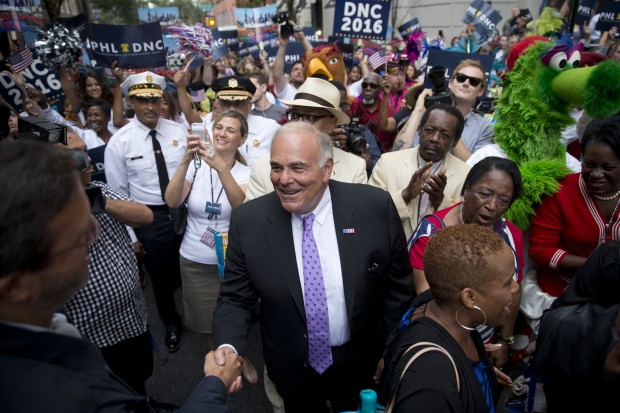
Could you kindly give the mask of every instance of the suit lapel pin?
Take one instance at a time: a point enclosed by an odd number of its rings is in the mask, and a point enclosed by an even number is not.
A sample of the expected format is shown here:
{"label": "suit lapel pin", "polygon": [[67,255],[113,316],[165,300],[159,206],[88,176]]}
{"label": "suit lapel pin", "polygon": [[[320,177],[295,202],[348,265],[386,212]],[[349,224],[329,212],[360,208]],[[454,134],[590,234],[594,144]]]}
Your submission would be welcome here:
{"label": "suit lapel pin", "polygon": [[354,234],[355,232],[355,228],[344,228],[343,230],[343,234]]}

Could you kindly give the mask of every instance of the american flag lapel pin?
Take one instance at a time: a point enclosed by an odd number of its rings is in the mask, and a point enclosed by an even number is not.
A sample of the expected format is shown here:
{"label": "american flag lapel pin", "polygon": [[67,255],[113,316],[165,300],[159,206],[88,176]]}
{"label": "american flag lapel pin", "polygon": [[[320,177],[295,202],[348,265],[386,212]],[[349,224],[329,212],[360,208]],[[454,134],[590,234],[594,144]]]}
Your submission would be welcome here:
{"label": "american flag lapel pin", "polygon": [[344,228],[343,230],[343,234],[355,234],[355,228]]}

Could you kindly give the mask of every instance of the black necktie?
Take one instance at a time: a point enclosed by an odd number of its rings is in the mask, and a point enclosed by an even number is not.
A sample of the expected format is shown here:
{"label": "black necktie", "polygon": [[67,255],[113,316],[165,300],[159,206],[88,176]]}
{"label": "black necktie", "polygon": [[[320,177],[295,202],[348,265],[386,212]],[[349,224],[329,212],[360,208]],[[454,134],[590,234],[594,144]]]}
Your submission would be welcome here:
{"label": "black necktie", "polygon": [[156,130],[151,130],[149,134],[151,137],[157,168],[162,198],[165,201],[164,197],[165,191],[169,182],[169,178],[163,153],[161,149],[161,145],[156,138]]}

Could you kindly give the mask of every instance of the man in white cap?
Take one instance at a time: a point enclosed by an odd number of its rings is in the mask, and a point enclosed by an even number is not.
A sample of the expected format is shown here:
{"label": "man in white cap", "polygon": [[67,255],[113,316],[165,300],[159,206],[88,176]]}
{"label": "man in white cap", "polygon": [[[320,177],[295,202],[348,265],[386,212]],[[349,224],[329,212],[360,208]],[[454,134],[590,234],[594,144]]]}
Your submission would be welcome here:
{"label": "man in white cap", "polygon": [[[289,121],[295,122],[300,121],[312,124],[320,131],[330,135],[337,125],[345,125],[350,123],[350,117],[340,110],[340,92],[337,87],[325,80],[318,78],[310,77],[304,82],[295,95],[294,101],[281,101],[292,109],[288,113]],[[366,163],[362,158],[344,151],[335,146],[333,153],[334,157],[334,165],[331,178],[341,182],[354,183],[367,183]],[[269,153],[254,162],[246,195],[246,201],[269,193],[274,190],[270,177],[271,168]]]}
{"label": "man in white cap", "polygon": [[[179,93],[179,104],[190,124],[196,122],[205,124],[206,129],[211,137],[213,136],[212,129],[212,121],[218,114],[228,110],[235,110],[244,115],[248,123],[248,136],[245,142],[239,149],[246,160],[248,165],[252,166],[254,160],[268,153],[275,133],[280,125],[274,120],[251,114],[252,100],[256,88],[249,78],[238,76],[227,76],[216,79],[211,86],[216,95],[213,111],[202,117],[193,108],[187,93]],[[175,76],[175,83],[180,91],[189,84],[189,77],[187,72],[179,71]]]}
{"label": "man in white cap", "polygon": [[179,263],[179,250],[181,237],[174,233],[169,209],[164,200],[165,189],[184,155],[187,142],[187,133],[180,124],[160,117],[161,101],[166,84],[163,77],[149,71],[129,76],[120,86],[124,94],[129,96],[135,116],[131,121],[112,136],[105,150],[106,179],[108,184],[119,189],[122,193],[147,206],[153,211],[154,217],[153,223],[135,230],[135,234],[146,252],[145,264],[151,279],[156,303],[159,315],[166,328],[165,344],[168,352],[175,352],[179,348],[182,329],[182,319],[176,309],[174,297],[175,284],[180,284]]}

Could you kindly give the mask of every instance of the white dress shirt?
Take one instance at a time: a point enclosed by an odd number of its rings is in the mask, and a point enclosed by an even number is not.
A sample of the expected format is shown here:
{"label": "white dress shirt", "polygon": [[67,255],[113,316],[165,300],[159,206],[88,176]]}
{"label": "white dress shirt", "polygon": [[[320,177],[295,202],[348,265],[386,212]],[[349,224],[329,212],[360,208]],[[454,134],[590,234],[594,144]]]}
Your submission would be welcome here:
{"label": "white dress shirt", "polygon": [[[320,258],[327,299],[331,346],[340,346],[350,341],[350,332],[346,309],[340,257],[333,216],[333,210],[329,186],[325,191],[321,200],[313,212],[315,216],[313,227],[313,233]],[[302,252],[303,222],[303,216],[296,214],[291,214],[291,220],[296,258],[300,281],[303,292],[304,282]]]}
{"label": "white dress shirt", "polygon": [[[151,130],[135,118],[113,135],[106,147],[104,160],[106,180],[109,185],[118,189],[124,194],[133,198],[138,202],[149,205],[165,205],[161,192],[152,141],[149,134]],[[160,144],[166,164],[169,180],[172,178],[183,157],[187,143],[187,131],[179,124],[169,120],[160,118],[155,129],[157,133],[156,137]]]}

